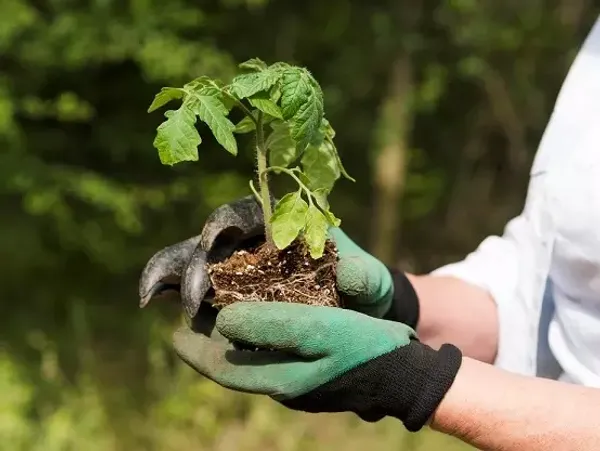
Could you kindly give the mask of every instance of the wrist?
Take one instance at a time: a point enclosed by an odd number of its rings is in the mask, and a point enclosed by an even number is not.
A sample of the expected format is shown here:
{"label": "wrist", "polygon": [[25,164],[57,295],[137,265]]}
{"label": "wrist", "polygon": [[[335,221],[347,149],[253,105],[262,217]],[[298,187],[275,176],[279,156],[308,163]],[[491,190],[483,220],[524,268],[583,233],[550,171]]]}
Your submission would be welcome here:
{"label": "wrist", "polygon": [[403,323],[416,330],[420,315],[420,305],[418,296],[408,275],[403,272],[396,269],[388,268],[389,273],[392,280],[393,292],[389,308],[383,317],[386,320]]}
{"label": "wrist", "polygon": [[[409,345],[398,349],[389,355],[391,360],[388,364],[388,371],[394,374],[395,383],[387,385],[389,391],[385,396],[385,407],[386,415],[394,417],[402,421],[407,429],[412,432],[418,431],[432,420],[436,411],[452,385],[462,363],[462,354],[455,346],[448,344],[442,345],[440,349],[436,350],[414,339]],[[382,379],[386,379],[386,374]]]}

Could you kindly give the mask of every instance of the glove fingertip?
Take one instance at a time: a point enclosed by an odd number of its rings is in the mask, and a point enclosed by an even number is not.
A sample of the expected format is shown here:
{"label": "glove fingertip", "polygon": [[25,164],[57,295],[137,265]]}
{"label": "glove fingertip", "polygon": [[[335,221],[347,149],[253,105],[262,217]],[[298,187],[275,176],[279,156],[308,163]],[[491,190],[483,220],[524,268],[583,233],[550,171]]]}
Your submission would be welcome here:
{"label": "glove fingertip", "polygon": [[248,315],[252,316],[251,304],[256,304],[253,302],[237,302],[221,308],[217,316],[215,326],[220,333],[227,338],[232,339],[232,336],[239,327],[245,323],[252,322],[251,318],[248,318]]}
{"label": "glove fingertip", "polygon": [[359,296],[367,294],[368,296],[368,284],[366,268],[361,258],[357,256],[343,257],[339,261],[336,268],[336,274],[338,290],[345,295],[350,296]]}

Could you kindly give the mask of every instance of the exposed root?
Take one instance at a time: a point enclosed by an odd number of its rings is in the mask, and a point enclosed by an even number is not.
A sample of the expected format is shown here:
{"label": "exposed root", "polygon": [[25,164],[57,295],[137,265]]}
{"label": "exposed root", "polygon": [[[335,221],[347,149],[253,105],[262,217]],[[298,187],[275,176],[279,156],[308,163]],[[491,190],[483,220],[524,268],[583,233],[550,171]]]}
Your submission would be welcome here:
{"label": "exposed root", "polygon": [[324,256],[318,260],[312,259],[303,243],[295,242],[285,251],[271,250],[262,245],[255,249],[238,251],[225,261],[210,265],[208,269],[215,292],[213,305],[220,307],[236,302],[250,301],[291,302],[324,306],[340,306],[340,301],[335,284],[335,270],[337,259],[337,251],[331,242],[328,242]]}

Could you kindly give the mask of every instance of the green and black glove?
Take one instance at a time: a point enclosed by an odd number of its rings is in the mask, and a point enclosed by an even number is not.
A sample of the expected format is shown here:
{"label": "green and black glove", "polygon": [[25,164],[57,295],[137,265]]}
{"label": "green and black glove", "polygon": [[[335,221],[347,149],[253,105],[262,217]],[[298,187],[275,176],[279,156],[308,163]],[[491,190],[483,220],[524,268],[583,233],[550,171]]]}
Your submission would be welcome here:
{"label": "green and black glove", "polygon": [[[267,395],[291,409],[309,412],[354,412],[366,421],[373,422],[388,416],[401,420],[409,431],[418,431],[426,424],[450,387],[461,364],[461,353],[455,346],[445,345],[436,351],[419,342],[411,328],[400,323],[377,319],[346,309],[274,302],[242,302],[223,308],[216,318],[216,330],[228,340],[217,341],[187,328],[180,329],[174,336],[175,348],[179,356],[196,371],[224,387],[243,392]],[[249,352],[248,347],[257,349]]]}
{"label": "green and black glove", "polygon": [[[247,197],[217,208],[206,221],[201,235],[170,246],[158,252],[149,260],[141,276],[139,291],[142,306],[147,304],[152,297],[160,297],[171,291],[178,292],[188,316],[195,317],[203,301],[210,301],[210,282],[205,263],[223,260],[245,244],[264,240],[264,227],[262,211],[254,197]],[[390,270],[381,262],[360,248],[340,228],[332,228],[329,233],[338,250],[339,260],[337,266],[337,288],[343,300],[344,307],[364,313],[370,316],[401,322],[415,328],[419,318],[419,303],[414,290],[405,275],[399,271]]]}
{"label": "green and black glove", "polygon": [[[210,305],[211,289],[206,263],[223,260],[243,245],[264,240],[263,216],[259,204],[250,197],[220,207],[210,215],[200,235],[161,250],[150,259],[140,278],[140,297],[142,307],[152,298],[176,292],[192,322],[191,328],[183,328],[174,335],[175,348],[180,357],[200,373],[226,387],[246,392],[267,394],[292,409],[314,412],[354,412],[367,421],[376,421],[386,416],[399,417],[410,431],[421,429],[431,415],[451,384],[461,362],[460,352],[449,344],[436,351],[420,343],[413,332],[418,320],[418,299],[407,278],[401,272],[393,272],[350,240],[340,229],[330,229],[330,235],[338,248],[337,288],[347,309],[308,306],[284,303],[240,303],[225,308],[219,313]],[[257,347],[257,352],[243,351],[239,345]]]}

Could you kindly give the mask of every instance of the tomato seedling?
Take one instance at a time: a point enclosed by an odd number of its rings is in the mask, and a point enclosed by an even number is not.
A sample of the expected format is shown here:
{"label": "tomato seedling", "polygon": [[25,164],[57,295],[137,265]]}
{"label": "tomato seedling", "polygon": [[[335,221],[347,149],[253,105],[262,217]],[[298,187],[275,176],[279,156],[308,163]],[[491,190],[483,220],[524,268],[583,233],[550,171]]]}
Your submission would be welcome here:
{"label": "tomato seedling", "polygon": [[[319,84],[307,69],[280,62],[269,65],[255,57],[239,65],[239,74],[228,84],[206,76],[199,77],[180,88],[164,87],[155,97],[148,111],[152,112],[175,100],[181,100],[179,108],[167,111],[165,115],[166,120],[158,127],[154,143],[162,163],[166,165],[199,160],[198,148],[202,141],[197,126],[198,119],[208,126],[217,142],[234,157],[238,152],[237,134],[254,133],[258,190],[250,180],[250,186],[262,207],[264,217],[266,245],[284,250],[299,238],[304,239],[313,260],[323,257],[329,226],[339,227],[340,221],[330,210],[328,197],[336,181],[341,177],[353,180],[344,169],[334,142],[335,131],[325,117],[323,93]],[[297,185],[297,190],[284,194],[272,210],[269,176],[273,174],[281,174],[291,177]],[[233,109],[238,109],[245,115],[236,125],[228,118]]]}

